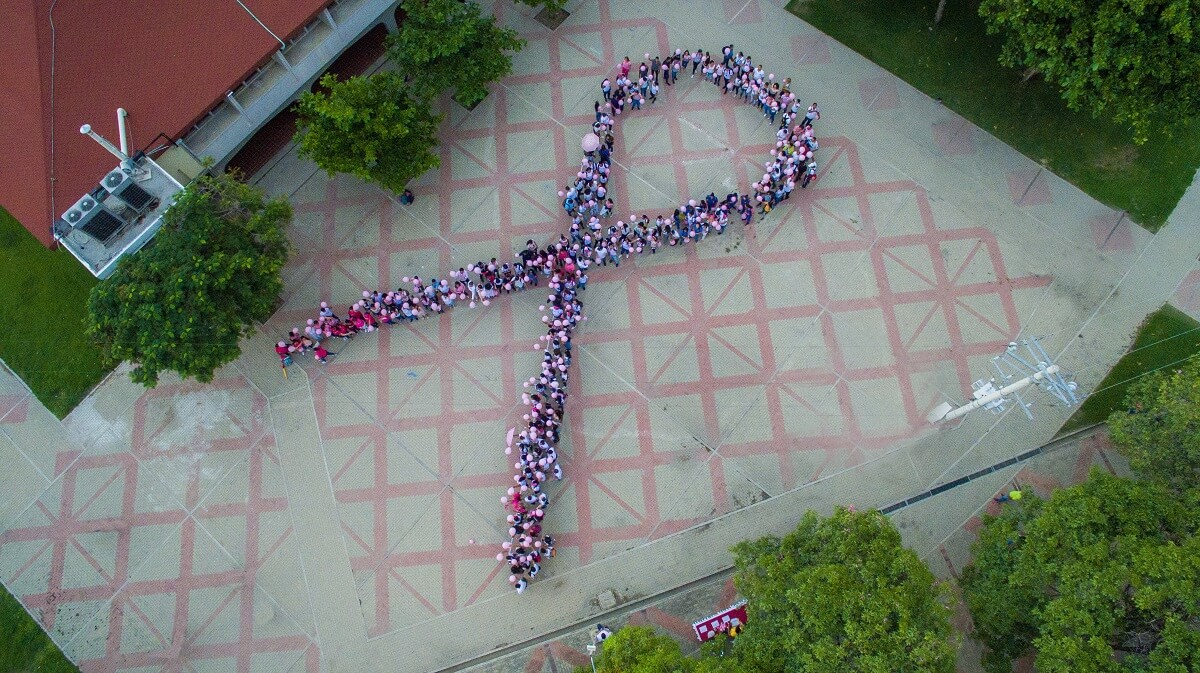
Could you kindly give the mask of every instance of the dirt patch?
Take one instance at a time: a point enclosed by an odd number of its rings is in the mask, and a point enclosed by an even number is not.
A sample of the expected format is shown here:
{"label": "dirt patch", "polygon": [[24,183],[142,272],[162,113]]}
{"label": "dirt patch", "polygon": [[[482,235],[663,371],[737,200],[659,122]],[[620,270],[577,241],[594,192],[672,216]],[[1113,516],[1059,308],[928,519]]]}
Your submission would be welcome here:
{"label": "dirt patch", "polygon": [[1132,167],[1138,156],[1138,151],[1136,147],[1130,145],[1126,145],[1105,153],[1094,162],[1098,168],[1108,171],[1115,171],[1127,169]]}
{"label": "dirt patch", "polygon": [[571,14],[565,10],[551,11],[546,6],[535,15],[535,19],[544,26],[551,30],[558,28]]}

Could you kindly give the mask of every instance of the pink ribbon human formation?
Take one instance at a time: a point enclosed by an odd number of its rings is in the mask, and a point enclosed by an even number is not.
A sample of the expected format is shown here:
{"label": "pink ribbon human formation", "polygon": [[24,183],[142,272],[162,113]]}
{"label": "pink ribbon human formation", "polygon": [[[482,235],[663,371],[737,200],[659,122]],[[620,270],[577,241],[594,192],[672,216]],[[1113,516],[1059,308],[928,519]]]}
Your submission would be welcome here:
{"label": "pink ribbon human formation", "polygon": [[[604,102],[596,101],[596,121],[583,143],[584,155],[574,181],[558,193],[572,222],[569,232],[542,248],[531,240],[513,262],[481,262],[451,273],[447,279],[403,278],[407,286],[388,292],[365,290],[342,319],[323,301],[317,316],[276,344],[276,350],[286,368],[293,354],[310,352],[323,364],[334,354],[325,347],[332,338],[350,339],[358,333],[442,313],[461,301],[488,305],[496,296],[537,287],[546,279],[547,302],[539,306],[546,331],[533,346],[542,352],[541,371],[524,382],[522,428],[508,430],[504,455],[513,462],[513,483],[500,499],[506,511],[507,536],[495,558],[509,567],[509,583],[521,594],[541,571],[542,562],[554,555],[555,540],[542,529],[551,498],[546,489],[551,478],[563,479],[557,448],[567,400],[574,329],[586,319],[578,293],[586,287],[589,267],[619,263],[632,255],[703,240],[711,233],[723,234],[733,216],[750,225],[756,208],[763,216],[790,196],[797,184],[803,189],[818,175],[814,155],[818,148],[811,124],[821,116],[815,102],[806,108],[790,91],[790,78],[780,82],[729,44],[716,59],[706,52],[678,50],[666,57],[639,63],[635,81],[628,56],[618,67],[619,75],[600,84]],[[729,193],[723,200],[711,193],[702,200],[690,200],[668,216],[633,216],[606,228],[600,222],[614,211],[608,185],[617,122],[625,111],[656,101],[661,86],[674,86],[681,74],[698,77],[758,108],[772,122],[782,115],[771,159],[750,194]]]}

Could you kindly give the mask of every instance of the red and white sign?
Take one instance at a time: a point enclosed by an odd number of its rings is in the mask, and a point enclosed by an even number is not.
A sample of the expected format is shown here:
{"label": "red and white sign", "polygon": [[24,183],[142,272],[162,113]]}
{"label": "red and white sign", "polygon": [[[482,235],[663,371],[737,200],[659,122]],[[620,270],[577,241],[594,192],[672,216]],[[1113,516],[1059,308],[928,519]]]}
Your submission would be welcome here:
{"label": "red and white sign", "polygon": [[716,636],[720,632],[736,625],[745,625],[747,621],[746,601],[743,600],[718,613],[704,619],[693,622],[692,626],[700,642],[704,642]]}

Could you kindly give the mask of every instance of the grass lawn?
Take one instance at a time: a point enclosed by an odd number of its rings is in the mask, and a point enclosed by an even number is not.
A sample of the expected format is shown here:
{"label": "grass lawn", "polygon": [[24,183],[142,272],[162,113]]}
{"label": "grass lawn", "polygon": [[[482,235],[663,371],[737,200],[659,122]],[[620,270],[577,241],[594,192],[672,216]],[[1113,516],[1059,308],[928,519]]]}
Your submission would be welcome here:
{"label": "grass lawn", "polygon": [[0,673],[77,673],[76,667],[72,665],[14,597],[0,587]]}
{"label": "grass lawn", "polygon": [[0,306],[4,306],[9,328],[0,332],[0,358],[25,381],[44,405],[61,419],[110,371],[103,365],[100,351],[85,334],[86,303],[89,291],[96,281],[65,249],[49,250],[24,229],[10,214],[0,207]]}
{"label": "grass lawn", "polygon": [[789,11],[931,96],[1105,204],[1127,212],[1133,220],[1152,232],[1160,228],[1192,180],[1200,161],[1200,120],[1191,120],[1175,129],[1172,137],[1160,133],[1141,146],[1132,145],[1130,130],[1083,112],[1070,112],[1055,88],[1038,79],[1021,84],[1019,71],[999,65],[1000,37],[987,35],[975,1],[948,0],[942,22],[931,30],[937,0],[792,0],[787,7]]}
{"label": "grass lawn", "polygon": [[1060,434],[1103,421],[1115,410],[1122,407],[1127,389],[1142,374],[1176,363],[1200,353],[1200,323],[1172,306],[1166,305],[1146,318],[1140,329],[1130,352],[1121,358],[1114,367],[1061,429]]}

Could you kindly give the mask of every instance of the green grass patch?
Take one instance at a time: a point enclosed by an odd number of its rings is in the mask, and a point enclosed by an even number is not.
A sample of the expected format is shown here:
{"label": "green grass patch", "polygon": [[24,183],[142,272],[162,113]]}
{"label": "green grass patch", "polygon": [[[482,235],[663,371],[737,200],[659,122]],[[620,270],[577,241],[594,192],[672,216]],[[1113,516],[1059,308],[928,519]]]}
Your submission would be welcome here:
{"label": "green grass patch", "polygon": [[67,659],[16,599],[0,586],[0,673],[77,673],[78,669]]}
{"label": "green grass patch", "polygon": [[1064,434],[1080,428],[1105,421],[1112,412],[1123,407],[1127,389],[1143,374],[1178,363],[1200,353],[1200,323],[1184,313],[1168,304],[1147,317],[1141,326],[1130,352],[1123,356],[1058,433]]}
{"label": "green grass patch", "polygon": [[1058,89],[1038,79],[1022,84],[1020,72],[999,65],[1001,37],[987,35],[976,2],[948,2],[940,25],[933,27],[936,0],[792,0],[787,7],[789,11],[911,84],[1105,204],[1128,213],[1133,220],[1152,232],[1161,228],[1200,167],[1200,121],[1194,119],[1178,125],[1171,133],[1158,133],[1142,146],[1132,145],[1130,129],[1086,113],[1069,111]]}
{"label": "green grass patch", "polygon": [[52,413],[61,418],[68,414],[110,370],[103,364],[101,352],[85,333],[85,319],[88,294],[97,281],[66,249],[49,250],[30,234],[4,209],[0,208],[0,306],[4,306],[7,329],[0,331],[0,357],[32,390],[38,398]]}

